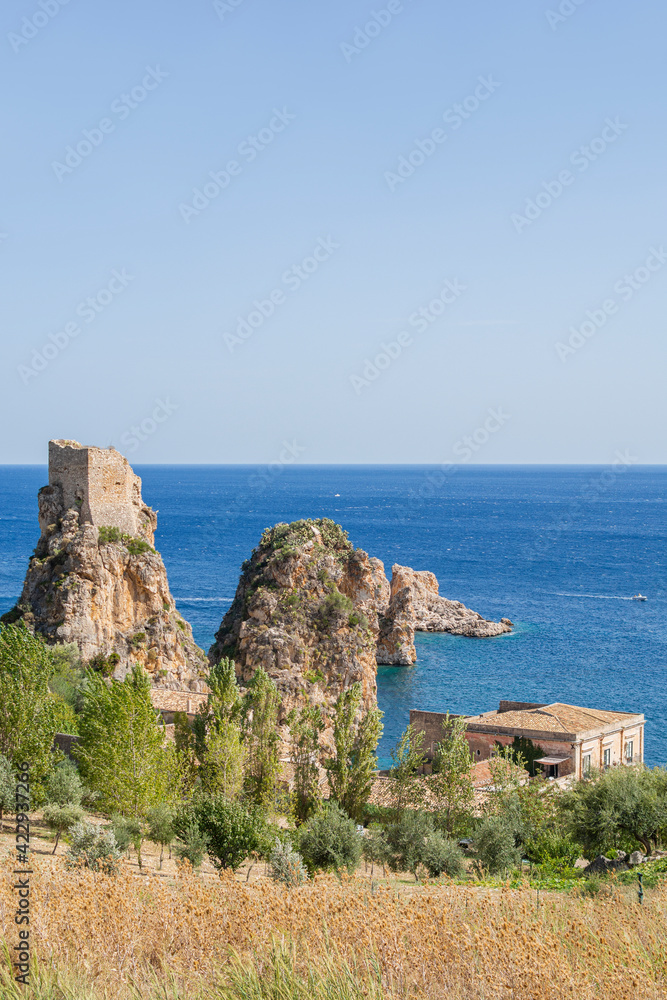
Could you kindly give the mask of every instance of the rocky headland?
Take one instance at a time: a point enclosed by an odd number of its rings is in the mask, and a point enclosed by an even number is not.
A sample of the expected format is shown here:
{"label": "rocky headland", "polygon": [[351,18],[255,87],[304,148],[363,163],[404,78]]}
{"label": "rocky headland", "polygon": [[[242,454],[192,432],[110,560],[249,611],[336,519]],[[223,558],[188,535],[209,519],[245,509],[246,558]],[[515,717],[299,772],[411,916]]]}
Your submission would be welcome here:
{"label": "rocky headland", "polygon": [[76,643],[83,661],[121,680],[134,662],[143,665],[157,689],[205,691],[206,656],[193,640],[191,627],[177,612],[168,584],[164,562],[153,546],[157,515],[141,501],[141,483],[125,458],[113,449],[86,448],[72,441],[51,441],[49,448],[49,483],[38,494],[41,535],[30,561],[19,603],[4,618],[5,622],[21,619],[50,643]]}

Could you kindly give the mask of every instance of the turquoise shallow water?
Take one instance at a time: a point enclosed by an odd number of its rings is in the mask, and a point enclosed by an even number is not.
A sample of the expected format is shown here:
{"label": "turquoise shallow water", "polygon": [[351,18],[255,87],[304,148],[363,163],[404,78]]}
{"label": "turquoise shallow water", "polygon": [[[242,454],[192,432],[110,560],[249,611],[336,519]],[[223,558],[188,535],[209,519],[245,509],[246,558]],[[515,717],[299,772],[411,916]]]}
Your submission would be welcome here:
{"label": "turquoise shallow water", "polygon": [[[437,634],[417,636],[418,663],[410,668],[380,667],[378,675],[379,703],[386,716],[380,757],[384,763],[412,708],[475,713],[497,707],[500,698],[548,702],[553,700],[646,713],[646,755],[649,763],[667,763],[667,566],[665,502],[667,467],[459,467],[448,473],[425,467],[287,467],[275,472],[249,467],[139,466],[145,500],[159,511],[157,540],[180,612],[192,623],[198,643],[207,648],[234,594],[240,566],[267,525],[296,518],[329,516],[345,526],[353,542],[384,561],[388,572],[393,562],[436,572],[442,593],[494,619],[507,615],[517,624],[514,634],[483,641]],[[36,492],[46,481],[45,467],[0,467],[0,612],[10,608],[18,595],[28,559],[38,536]],[[645,604],[628,600],[637,590],[649,596]]]}

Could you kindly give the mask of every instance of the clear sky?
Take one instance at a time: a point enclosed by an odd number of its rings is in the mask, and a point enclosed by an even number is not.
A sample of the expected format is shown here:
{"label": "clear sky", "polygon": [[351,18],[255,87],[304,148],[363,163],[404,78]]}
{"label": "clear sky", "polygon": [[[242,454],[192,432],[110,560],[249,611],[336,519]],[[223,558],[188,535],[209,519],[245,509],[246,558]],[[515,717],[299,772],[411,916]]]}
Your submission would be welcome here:
{"label": "clear sky", "polygon": [[47,439],[61,437],[117,448],[139,463],[162,462],[612,462],[619,452],[643,463],[667,462],[665,419],[667,244],[665,201],[664,5],[654,0],[635,5],[617,0],[458,0],[215,0],[94,0],[5,0],[0,16],[3,158],[0,233],[3,298],[0,462],[45,462]]}

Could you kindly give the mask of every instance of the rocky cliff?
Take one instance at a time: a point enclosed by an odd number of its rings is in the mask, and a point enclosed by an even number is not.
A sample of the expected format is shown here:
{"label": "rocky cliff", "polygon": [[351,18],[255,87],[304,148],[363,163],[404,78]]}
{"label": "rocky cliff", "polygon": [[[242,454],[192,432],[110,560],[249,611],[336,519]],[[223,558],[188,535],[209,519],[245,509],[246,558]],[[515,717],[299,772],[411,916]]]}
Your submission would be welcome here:
{"label": "rocky cliff", "polygon": [[208,657],[213,664],[225,655],[234,658],[240,683],[247,681],[260,666],[273,678],[282,697],[282,718],[294,706],[311,703],[329,710],[342,690],[360,681],[365,709],[376,703],[376,646],[378,631],[378,609],[389,602],[389,587],[381,562],[352,547],[345,532],[331,520],[323,519],[281,524],[266,530],[249,560],[245,563],[233,603],[224,618]]}
{"label": "rocky cliff", "polygon": [[408,665],[416,661],[414,631],[439,631],[474,637],[491,637],[512,630],[510,621],[489,622],[460,603],[439,596],[435,575],[394,565],[391,586],[387,580],[382,562],[353,547],[342,528],[329,519],[280,524],[264,532],[260,543],[244,566],[235,598],[221,625],[208,657],[212,664],[227,655],[235,660],[240,683],[246,682],[260,665],[274,679],[283,699],[283,717],[290,708],[308,703],[331,707],[340,692],[360,680],[366,708],[376,702],[376,664]]}
{"label": "rocky cliff", "polygon": [[[193,640],[191,628],[179,615],[169,590],[165,565],[153,546],[157,516],[141,499],[141,483],[125,459],[113,449],[86,449],[74,442],[50,442],[49,483],[38,494],[41,535],[29,565],[18,606],[5,617],[6,621],[21,618],[50,642],[77,643],[83,660],[121,680],[134,662],[142,664],[156,687],[178,690],[205,691],[206,657]],[[121,530],[130,526],[137,534]]]}

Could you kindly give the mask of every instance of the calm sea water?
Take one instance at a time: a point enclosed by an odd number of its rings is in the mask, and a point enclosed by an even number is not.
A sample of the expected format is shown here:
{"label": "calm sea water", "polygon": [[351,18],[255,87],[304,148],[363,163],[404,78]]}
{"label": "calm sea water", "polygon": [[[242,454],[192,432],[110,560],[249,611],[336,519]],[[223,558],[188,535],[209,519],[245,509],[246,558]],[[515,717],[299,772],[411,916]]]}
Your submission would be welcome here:
{"label": "calm sea water", "polygon": [[[329,516],[346,527],[353,543],[383,560],[389,573],[392,562],[434,571],[442,593],[495,620],[506,615],[517,625],[513,634],[483,641],[445,635],[417,636],[418,663],[411,667],[380,667],[378,676],[379,702],[386,716],[380,753],[384,764],[412,708],[470,713],[496,708],[500,698],[542,702],[561,701],[592,707],[644,712],[646,716],[646,757],[649,763],[667,763],[667,571],[665,502],[667,467],[459,467],[446,474],[428,467],[287,467],[270,475],[265,468],[205,466],[139,466],[145,501],[159,511],[156,544],[165,561],[178,609],[192,624],[196,639],[206,650],[235,592],[239,571],[266,526],[305,517]],[[28,558],[38,537],[36,492],[46,481],[45,467],[0,467],[0,613],[10,608],[18,597]],[[650,598],[645,604],[629,600],[638,590]]]}

